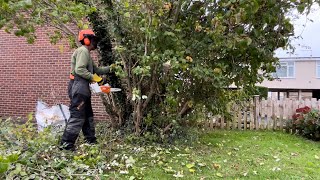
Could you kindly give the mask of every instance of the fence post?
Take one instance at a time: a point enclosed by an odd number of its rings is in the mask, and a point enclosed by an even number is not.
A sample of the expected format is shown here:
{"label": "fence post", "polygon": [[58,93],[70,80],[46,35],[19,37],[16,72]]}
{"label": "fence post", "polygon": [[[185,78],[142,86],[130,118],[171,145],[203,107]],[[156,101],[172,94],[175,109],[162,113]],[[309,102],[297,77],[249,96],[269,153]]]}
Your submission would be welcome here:
{"label": "fence post", "polygon": [[259,100],[259,95],[254,95],[254,125],[256,130],[260,129],[259,128],[258,118],[259,114],[259,108],[258,104]]}

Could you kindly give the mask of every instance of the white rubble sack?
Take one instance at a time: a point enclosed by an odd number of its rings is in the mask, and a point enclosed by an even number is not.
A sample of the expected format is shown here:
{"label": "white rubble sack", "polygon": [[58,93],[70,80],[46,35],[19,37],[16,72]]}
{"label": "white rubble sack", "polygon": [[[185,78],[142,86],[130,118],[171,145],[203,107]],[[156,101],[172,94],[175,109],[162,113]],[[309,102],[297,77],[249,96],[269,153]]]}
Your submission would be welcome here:
{"label": "white rubble sack", "polygon": [[[61,110],[59,106],[60,105],[57,105],[50,107],[44,102],[40,100],[37,103],[35,116],[36,118],[37,123],[38,131],[43,131],[43,129],[49,126],[52,126],[52,130],[56,132],[59,132],[64,130],[65,126],[65,119],[67,119],[68,120],[70,116],[69,107],[65,105],[61,104]],[[62,110],[65,116],[65,118],[62,113],[62,112]]]}

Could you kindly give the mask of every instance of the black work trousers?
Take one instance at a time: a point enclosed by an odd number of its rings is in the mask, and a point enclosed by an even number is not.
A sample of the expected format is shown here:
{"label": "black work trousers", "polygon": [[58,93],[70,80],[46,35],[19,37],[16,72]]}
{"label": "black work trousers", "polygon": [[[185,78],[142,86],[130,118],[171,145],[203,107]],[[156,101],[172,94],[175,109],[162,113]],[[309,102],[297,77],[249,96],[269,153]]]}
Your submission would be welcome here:
{"label": "black work trousers", "polygon": [[62,144],[64,149],[73,149],[77,138],[78,138],[81,129],[83,133],[86,141],[89,143],[96,143],[95,130],[93,115],[93,113],[91,103],[91,97],[78,93],[72,94],[72,88],[77,88],[73,86],[74,80],[70,80],[68,87],[68,93],[70,98],[71,96],[70,108],[69,106],[70,113],[70,117],[67,124],[61,139],[61,146]]}

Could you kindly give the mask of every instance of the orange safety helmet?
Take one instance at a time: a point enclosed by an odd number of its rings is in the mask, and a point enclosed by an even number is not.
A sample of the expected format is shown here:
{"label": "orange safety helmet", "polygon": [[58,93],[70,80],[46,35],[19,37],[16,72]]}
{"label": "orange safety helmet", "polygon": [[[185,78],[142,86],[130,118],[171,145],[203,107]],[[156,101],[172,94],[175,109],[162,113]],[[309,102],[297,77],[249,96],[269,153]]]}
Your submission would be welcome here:
{"label": "orange safety helmet", "polygon": [[94,32],[90,29],[85,29],[87,30],[82,30],[79,32],[78,39],[79,43],[81,41],[83,41],[84,45],[90,46],[89,45],[91,44],[90,39],[90,37],[95,37],[95,36]]}

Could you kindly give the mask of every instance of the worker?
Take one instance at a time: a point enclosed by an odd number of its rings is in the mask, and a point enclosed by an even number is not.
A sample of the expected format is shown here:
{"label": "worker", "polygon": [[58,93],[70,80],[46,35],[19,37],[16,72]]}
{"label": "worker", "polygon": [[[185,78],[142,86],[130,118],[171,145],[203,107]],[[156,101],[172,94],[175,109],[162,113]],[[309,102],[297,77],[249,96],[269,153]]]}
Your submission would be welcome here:
{"label": "worker", "polygon": [[91,51],[97,49],[97,45],[99,40],[92,30],[89,29],[85,30],[81,30],[79,33],[78,39],[82,46],[76,49],[72,56],[71,61],[71,68],[70,81],[68,87],[68,94],[71,100],[69,109],[70,111],[70,117],[68,121],[60,142],[61,149],[71,150],[75,149],[74,145],[82,129],[86,142],[93,144],[98,142],[95,135],[95,130],[92,107],[91,104],[91,93],[89,85],[91,83],[100,83],[104,80],[98,75],[106,74],[110,72],[110,66],[102,67],[97,67],[93,61],[90,54]]}

